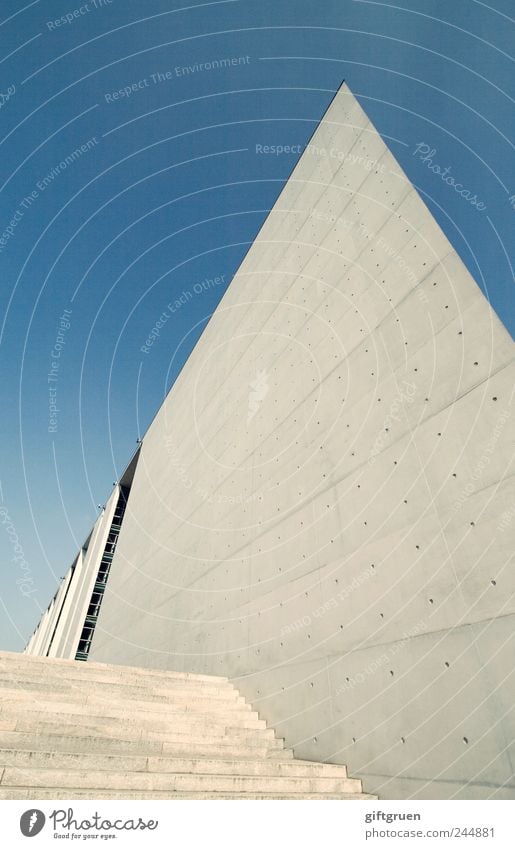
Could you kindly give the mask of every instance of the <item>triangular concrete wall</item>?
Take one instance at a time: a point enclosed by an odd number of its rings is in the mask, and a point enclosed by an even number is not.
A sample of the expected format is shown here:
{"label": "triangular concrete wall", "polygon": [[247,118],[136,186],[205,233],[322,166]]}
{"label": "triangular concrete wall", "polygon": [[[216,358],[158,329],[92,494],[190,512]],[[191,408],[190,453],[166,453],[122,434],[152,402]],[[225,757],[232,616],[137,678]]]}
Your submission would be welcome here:
{"label": "triangular concrete wall", "polygon": [[513,738],[511,671],[513,666],[515,488],[513,474],[513,343],[460,259],[347,87],[341,87],[167,399],[146,434],[93,645],[91,659],[229,675],[301,757],[343,762],[381,797],[512,797],[515,790],[507,741]]}

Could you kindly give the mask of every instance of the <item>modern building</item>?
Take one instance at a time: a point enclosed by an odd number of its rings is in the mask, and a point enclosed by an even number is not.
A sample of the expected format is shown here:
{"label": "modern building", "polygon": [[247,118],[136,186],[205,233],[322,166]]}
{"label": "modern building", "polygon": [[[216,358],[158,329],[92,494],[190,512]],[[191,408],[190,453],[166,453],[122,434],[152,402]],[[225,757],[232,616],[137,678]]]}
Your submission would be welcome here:
{"label": "modern building", "polygon": [[301,758],[345,764],[380,798],[514,798],[514,785],[515,501],[513,430],[514,348],[510,336],[349,89],[344,85],[337,93],[209,323],[26,648],[33,654],[228,676]]}

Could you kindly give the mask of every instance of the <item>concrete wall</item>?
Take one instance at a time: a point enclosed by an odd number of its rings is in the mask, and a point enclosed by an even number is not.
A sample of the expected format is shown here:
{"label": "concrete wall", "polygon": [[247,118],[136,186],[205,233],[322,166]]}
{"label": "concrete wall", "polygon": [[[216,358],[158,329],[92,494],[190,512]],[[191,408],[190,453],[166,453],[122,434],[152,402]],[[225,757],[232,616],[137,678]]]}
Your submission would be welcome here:
{"label": "concrete wall", "polygon": [[513,683],[515,482],[512,461],[514,363],[512,341],[442,232],[347,88],[341,88],[176,383],[146,434],[90,655],[92,660],[228,674],[300,757],[345,763],[383,798],[514,798]]}

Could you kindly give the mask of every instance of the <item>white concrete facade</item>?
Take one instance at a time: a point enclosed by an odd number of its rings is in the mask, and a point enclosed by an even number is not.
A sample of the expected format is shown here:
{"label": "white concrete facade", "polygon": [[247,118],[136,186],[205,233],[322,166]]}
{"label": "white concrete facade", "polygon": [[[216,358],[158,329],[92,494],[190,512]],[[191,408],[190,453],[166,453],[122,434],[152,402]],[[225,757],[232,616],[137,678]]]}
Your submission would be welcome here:
{"label": "white concrete facade", "polygon": [[513,341],[350,91],[341,87],[182,372],[146,434],[92,647],[91,660],[229,676],[300,757],[344,764],[381,798],[514,798],[513,705],[515,480],[513,476]]}
{"label": "white concrete facade", "polygon": [[115,486],[112,493],[95,525],[87,550],[83,558],[83,565],[80,573],[77,578],[74,595],[70,600],[66,618],[68,623],[68,627],[62,638],[58,656],[74,659],[98,572],[109,530],[119,495],[119,487]]}
{"label": "white concrete facade", "polygon": [[121,488],[116,486],[96,522],[88,539],[87,547],[80,550],[76,559],[61,582],[59,589],[25,648],[25,654],[74,659],[90,602],[107,538]]}

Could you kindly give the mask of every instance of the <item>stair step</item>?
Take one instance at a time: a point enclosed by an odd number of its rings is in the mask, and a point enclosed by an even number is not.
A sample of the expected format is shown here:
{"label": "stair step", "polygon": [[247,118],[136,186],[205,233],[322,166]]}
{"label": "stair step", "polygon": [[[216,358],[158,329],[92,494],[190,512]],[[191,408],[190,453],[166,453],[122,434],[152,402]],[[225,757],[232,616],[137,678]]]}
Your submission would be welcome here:
{"label": "stair step", "polygon": [[115,739],[109,736],[62,736],[60,732],[49,734],[41,734],[16,731],[12,732],[0,732],[0,748],[13,749],[19,752],[54,752],[117,755],[132,755],[179,757],[189,757],[254,759],[258,758],[293,759],[293,751],[272,745],[280,742],[275,740],[256,744],[244,743],[234,744],[223,739],[217,744],[212,742],[210,738],[200,741],[187,735],[178,741],[165,743],[160,740],[141,739],[138,735],[131,735],[127,738]]}
{"label": "stair step", "polygon": [[336,794],[326,793],[289,793],[285,795],[275,793],[271,794],[263,793],[217,793],[201,792],[175,793],[156,791],[117,791],[98,790],[93,794],[83,789],[69,788],[62,790],[58,788],[43,788],[28,786],[6,787],[0,786],[0,800],[37,800],[52,799],[89,800],[93,798],[97,800],[143,800],[148,799],[157,800],[161,799],[172,800],[303,800],[340,800],[359,801],[374,800],[378,797],[363,793],[340,793]]}
{"label": "stair step", "polygon": [[53,715],[59,723],[68,724],[82,723],[86,724],[94,723],[98,725],[107,722],[114,723],[121,720],[127,726],[139,726],[143,729],[152,730],[172,730],[176,728],[195,730],[204,728],[217,734],[217,729],[238,728],[253,730],[266,730],[266,723],[245,713],[239,714],[235,712],[205,714],[195,711],[181,711],[157,712],[116,709],[107,704],[104,711],[101,705],[76,705],[65,703],[54,703],[51,710],[42,705],[35,705],[31,707],[0,703],[0,715],[2,719],[12,720],[16,717],[44,721]]}
{"label": "stair step", "polygon": [[15,723],[15,733],[23,733],[40,735],[45,734],[61,736],[65,739],[72,739],[76,737],[93,737],[108,740],[137,741],[141,742],[148,741],[160,742],[165,746],[181,745],[190,741],[196,745],[207,745],[214,743],[218,746],[226,744],[233,745],[255,746],[259,748],[266,747],[270,749],[282,748],[284,741],[275,737],[273,729],[268,728],[263,731],[257,731],[238,734],[229,735],[218,729],[216,734],[204,729],[192,734],[192,730],[154,731],[149,731],[136,726],[132,730],[120,725],[107,723],[87,723],[86,718],[83,723],[75,725],[70,723],[59,727],[56,721],[46,722],[36,722],[20,719]]}
{"label": "stair step", "polygon": [[0,766],[24,769],[61,769],[65,771],[86,769],[91,771],[136,772],[204,775],[281,777],[326,778],[347,779],[346,766],[292,760],[284,762],[277,760],[255,759],[247,761],[204,757],[167,757],[145,754],[118,755],[30,750],[0,749]]}
{"label": "stair step", "polygon": [[35,670],[38,666],[50,674],[52,669],[73,670],[84,670],[83,674],[86,679],[90,673],[104,674],[108,677],[114,676],[118,679],[132,675],[139,680],[150,678],[173,681],[200,682],[215,684],[228,684],[232,686],[226,676],[220,676],[163,670],[152,668],[107,664],[90,661],[84,662],[58,658],[49,658],[2,651],[0,655],[0,671],[3,666],[13,669],[25,670],[33,666]]}
{"label": "stair step", "polygon": [[84,689],[63,690],[58,692],[48,690],[26,691],[22,689],[4,688],[0,692],[0,710],[4,707],[35,705],[42,706],[50,711],[56,706],[56,710],[63,711],[66,705],[92,706],[101,707],[106,704],[118,710],[165,712],[182,711],[219,714],[237,711],[257,717],[257,712],[252,712],[251,706],[240,696],[231,700],[212,699],[208,696],[202,697],[191,697],[178,693],[169,697],[149,695],[146,699],[126,698],[110,696],[102,690],[94,692],[84,692]]}
{"label": "stair step", "polygon": [[124,699],[141,699],[147,701],[151,696],[166,699],[184,698],[205,699],[229,703],[240,700],[245,701],[235,688],[228,686],[208,685],[203,682],[195,685],[179,682],[163,684],[155,683],[145,686],[141,682],[133,684],[120,681],[86,680],[77,672],[73,677],[51,676],[41,674],[37,676],[8,675],[4,673],[0,679],[0,694],[8,690],[26,692],[28,696],[35,691],[61,693],[92,691],[101,689],[103,694]]}
{"label": "stair step", "polygon": [[135,726],[130,729],[122,725],[112,724],[108,721],[104,723],[99,723],[84,717],[82,722],[76,724],[68,723],[63,726],[57,721],[52,722],[30,721],[21,719],[16,722],[16,731],[29,733],[61,735],[70,738],[77,736],[83,737],[87,736],[102,737],[106,739],[141,741],[149,740],[162,742],[163,745],[182,743],[189,740],[196,743],[214,743],[220,745],[227,741],[233,745],[241,743],[250,746],[277,748],[283,745],[281,739],[276,739],[272,729],[253,731],[246,729],[235,729],[236,733],[231,738],[229,730],[217,727],[216,732],[208,728],[195,729],[175,728],[171,730],[150,730]]}
{"label": "stair step", "polygon": [[[196,774],[180,774],[83,770],[72,770],[41,768],[26,768],[6,767],[0,781],[0,787],[26,786],[63,789],[79,786],[83,789],[116,791],[121,790],[135,790],[169,792],[228,792],[239,793],[250,792],[259,793],[263,791],[263,777],[242,775]],[[308,793],[361,793],[361,780],[338,777],[298,777],[266,776],[266,789],[269,794]]]}

